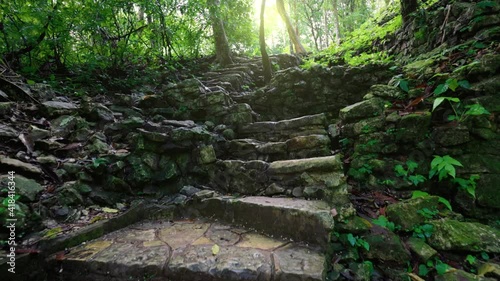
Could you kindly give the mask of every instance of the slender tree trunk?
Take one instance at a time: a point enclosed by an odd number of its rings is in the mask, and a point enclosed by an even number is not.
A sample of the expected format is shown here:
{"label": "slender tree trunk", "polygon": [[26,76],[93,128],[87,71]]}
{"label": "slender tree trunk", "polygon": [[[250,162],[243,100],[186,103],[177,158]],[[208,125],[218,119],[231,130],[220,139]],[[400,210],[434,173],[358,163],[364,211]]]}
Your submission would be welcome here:
{"label": "slender tree trunk", "polygon": [[263,70],[264,74],[264,81],[267,83],[271,80],[272,76],[272,70],[270,60],[266,50],[265,35],[264,22],[265,6],[266,0],[262,0],[261,6],[260,17],[259,39],[261,55],[262,55]]}
{"label": "slender tree trunk", "polygon": [[337,44],[340,44],[341,33],[340,32],[340,25],[338,11],[338,0],[333,0],[332,4],[332,9],[334,20],[335,36],[335,40]]}
{"label": "slender tree trunk", "polygon": [[299,38],[292,25],[290,18],[286,12],[283,0],[276,0],[277,6],[278,11],[284,21],[286,25],[287,31],[292,42],[294,46],[296,53],[304,53],[306,52],[302,44],[301,43]]}
{"label": "slender tree trunk", "polygon": [[220,0],[208,0],[207,3],[209,10],[210,18],[214,35],[215,46],[216,58],[219,63],[223,66],[226,66],[233,63],[229,46],[222,19],[217,15],[217,9],[220,5]]}

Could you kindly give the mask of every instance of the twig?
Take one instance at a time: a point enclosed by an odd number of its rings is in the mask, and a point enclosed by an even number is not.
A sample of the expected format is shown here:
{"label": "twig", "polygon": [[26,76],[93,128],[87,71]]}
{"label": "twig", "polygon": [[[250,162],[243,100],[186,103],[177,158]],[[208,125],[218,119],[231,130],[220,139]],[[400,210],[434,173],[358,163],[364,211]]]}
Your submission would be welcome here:
{"label": "twig", "polygon": [[446,31],[445,27],[448,21],[451,10],[451,5],[447,5],[446,8],[447,12],[442,26],[441,25],[441,29],[442,35],[440,44],[441,42],[441,45],[444,41],[446,33]]}

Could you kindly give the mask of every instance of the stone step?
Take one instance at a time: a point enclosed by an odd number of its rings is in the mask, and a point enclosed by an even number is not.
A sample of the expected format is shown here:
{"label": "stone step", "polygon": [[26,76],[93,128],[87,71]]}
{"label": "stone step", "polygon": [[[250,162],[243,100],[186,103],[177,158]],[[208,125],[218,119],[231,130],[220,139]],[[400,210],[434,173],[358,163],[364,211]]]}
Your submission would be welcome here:
{"label": "stone step", "polygon": [[297,118],[275,122],[271,121],[263,122],[257,122],[246,125],[238,129],[238,136],[241,138],[252,138],[260,141],[273,142],[285,141],[297,136],[318,135],[327,135],[327,129],[326,131],[327,124],[326,115],[323,113],[320,114],[304,116]]}
{"label": "stone step", "polygon": [[[63,257],[52,256],[49,261],[53,269],[53,279],[75,281],[82,280],[111,281],[132,280],[199,281],[235,281],[239,280],[280,281],[292,280],[305,281],[321,281],[324,269],[325,256],[320,249],[266,236],[252,231],[212,222],[199,221],[163,221],[139,223],[70,249]],[[311,236],[316,234],[311,229]]]}
{"label": "stone step", "polygon": [[188,217],[207,217],[211,219],[216,219],[247,228],[254,229],[260,232],[282,238],[309,243],[313,245],[326,246],[330,232],[333,228],[334,222],[331,212],[331,208],[325,201],[299,199],[295,198],[283,198],[259,196],[252,196],[241,198],[223,196],[206,199],[201,202],[195,203],[183,210],[183,213],[179,216]]}
{"label": "stone step", "polygon": [[280,160],[299,159],[314,157],[326,156],[331,155],[330,138],[326,135],[309,135],[307,136],[299,136],[280,142],[264,142],[252,139],[237,139],[228,141],[219,146],[216,151],[218,159],[236,159],[248,161],[249,160],[262,160],[267,162],[271,162]]}
{"label": "stone step", "polygon": [[210,186],[214,189],[224,194],[263,195],[282,195],[307,198],[312,199],[322,199],[337,194],[345,194],[346,190],[345,179],[340,155],[301,159],[277,161],[269,163],[258,160],[245,161],[239,160],[218,160],[214,163],[206,167]]}

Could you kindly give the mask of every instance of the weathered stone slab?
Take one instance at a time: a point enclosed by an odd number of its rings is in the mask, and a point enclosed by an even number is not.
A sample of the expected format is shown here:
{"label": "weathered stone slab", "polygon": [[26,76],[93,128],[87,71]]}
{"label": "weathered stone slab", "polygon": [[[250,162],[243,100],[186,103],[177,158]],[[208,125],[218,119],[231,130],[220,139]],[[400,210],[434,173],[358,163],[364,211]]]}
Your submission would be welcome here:
{"label": "weathered stone slab", "polygon": [[436,249],[441,250],[465,251],[474,252],[479,252],[483,251],[491,253],[500,253],[500,230],[479,223],[463,222],[452,220],[447,220],[445,221],[438,221],[431,223],[434,228],[434,232],[428,239],[429,244]]}
{"label": "weathered stone slab", "polygon": [[276,161],[270,164],[268,171],[271,174],[284,174],[299,173],[308,171],[312,170],[317,171],[342,171],[342,165],[341,158],[338,154],[333,156],[319,157],[303,159],[292,160]]}
{"label": "weathered stone slab", "polygon": [[32,164],[28,163],[15,159],[7,157],[0,155],[0,164],[2,165],[9,166],[9,170],[14,170],[18,169],[18,170],[30,173],[37,174],[41,174],[42,170],[38,167]]}
{"label": "weathered stone slab", "polygon": [[155,221],[151,221],[134,225],[110,234],[89,243],[70,249],[70,253],[57,260],[52,256],[52,264],[57,264],[58,277],[67,280],[141,280],[146,277],[156,280],[197,281],[232,281],[311,280],[320,280],[323,272],[324,256],[319,249],[310,248],[235,227],[217,223],[208,223],[201,221],[175,221],[166,223]]}
{"label": "weathered stone slab", "polygon": [[194,207],[199,209],[199,214],[203,216],[213,217],[244,226],[244,227],[256,229],[268,234],[280,236],[298,241],[303,241],[315,244],[326,245],[329,232],[333,227],[334,222],[330,212],[330,208],[326,202],[289,198],[274,198],[255,196],[236,199],[229,197],[217,197],[209,199]]}
{"label": "weathered stone slab", "polygon": [[322,276],[324,269],[324,256],[307,248],[291,244],[279,249],[274,252],[274,258],[276,271],[276,275],[274,280],[281,281],[295,280],[300,281],[318,281],[323,280]]}

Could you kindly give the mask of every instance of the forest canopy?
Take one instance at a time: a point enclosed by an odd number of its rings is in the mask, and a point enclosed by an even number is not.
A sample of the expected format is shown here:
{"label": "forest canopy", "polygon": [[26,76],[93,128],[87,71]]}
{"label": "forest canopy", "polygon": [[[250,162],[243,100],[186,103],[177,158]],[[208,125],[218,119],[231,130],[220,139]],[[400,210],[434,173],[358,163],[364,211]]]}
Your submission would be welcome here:
{"label": "forest canopy", "polygon": [[[75,66],[84,66],[88,68],[118,68],[128,64],[147,65],[215,54],[213,20],[219,20],[223,27],[231,54],[260,55],[258,38],[259,18],[261,0],[157,0],[153,1],[97,0],[42,1],[34,0],[13,0],[1,2],[0,33],[0,54],[9,66],[25,74],[62,73]],[[319,51],[333,45],[337,46],[345,36],[350,34],[369,19],[382,11],[397,12],[400,5],[399,1],[379,0],[283,0],[294,31],[308,52]],[[275,0],[265,2],[266,46],[271,54],[283,53],[292,51],[286,29],[276,6]]]}

